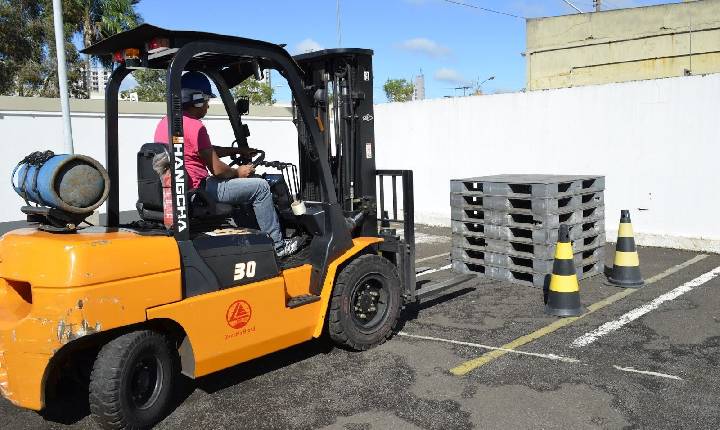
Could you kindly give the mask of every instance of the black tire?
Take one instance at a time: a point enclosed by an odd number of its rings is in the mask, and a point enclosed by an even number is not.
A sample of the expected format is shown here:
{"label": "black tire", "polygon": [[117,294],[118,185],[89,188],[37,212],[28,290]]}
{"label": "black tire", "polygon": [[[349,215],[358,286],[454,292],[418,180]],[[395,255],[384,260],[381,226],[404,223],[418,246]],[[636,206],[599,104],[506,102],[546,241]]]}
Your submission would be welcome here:
{"label": "black tire", "polygon": [[137,331],[119,337],[104,345],[95,361],[90,379],[89,396],[90,409],[94,420],[104,429],[148,429],[166,417],[173,400],[173,388],[175,380],[177,364],[176,354],[165,336],[153,331]]}
{"label": "black tire", "polygon": [[395,266],[388,260],[378,255],[371,254],[359,257],[346,266],[339,274],[333,290],[328,317],[328,331],[331,339],[338,345],[360,351],[379,345],[392,336],[399,320],[402,303],[400,280]]}

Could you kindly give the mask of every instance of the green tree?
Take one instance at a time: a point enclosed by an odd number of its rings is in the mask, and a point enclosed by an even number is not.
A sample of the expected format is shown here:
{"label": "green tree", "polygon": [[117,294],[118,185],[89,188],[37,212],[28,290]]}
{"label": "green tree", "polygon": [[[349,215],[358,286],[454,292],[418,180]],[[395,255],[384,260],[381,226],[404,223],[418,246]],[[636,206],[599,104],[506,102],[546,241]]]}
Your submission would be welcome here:
{"label": "green tree", "polygon": [[[0,38],[0,94],[10,95],[58,97],[57,70],[51,0],[0,0]],[[68,77],[71,83],[70,90],[72,96],[84,96],[83,87],[75,84],[80,81],[82,67],[77,50],[71,41],[74,30],[74,21],[77,17],[74,5],[75,0],[63,0],[63,6],[66,10],[65,17],[65,46],[68,65]]]}
{"label": "green tree", "polygon": [[166,84],[165,71],[163,70],[149,69],[139,69],[134,72],[133,76],[137,82],[137,84],[131,91],[137,92],[139,101],[150,102],[162,102],[166,101]]}
{"label": "green tree", "polygon": [[[9,95],[57,97],[59,95],[53,19],[52,0],[0,0],[0,75],[0,94]],[[81,84],[84,80],[83,69],[87,70],[91,63],[90,57],[83,62],[77,49],[72,42],[74,35],[80,33],[86,46],[118,32],[134,27],[141,20],[134,9],[139,0],[63,0],[64,33],[69,85],[71,96],[78,97],[87,97],[85,86]]]}
{"label": "green tree", "polygon": [[405,79],[388,79],[383,86],[384,91],[389,102],[403,102],[410,101],[412,98],[414,90],[414,85]]}
{"label": "green tree", "polygon": [[275,103],[274,94],[274,90],[268,83],[257,81],[254,77],[250,77],[232,89],[232,92],[235,98],[239,98],[244,97],[249,98],[251,105],[271,105]]}

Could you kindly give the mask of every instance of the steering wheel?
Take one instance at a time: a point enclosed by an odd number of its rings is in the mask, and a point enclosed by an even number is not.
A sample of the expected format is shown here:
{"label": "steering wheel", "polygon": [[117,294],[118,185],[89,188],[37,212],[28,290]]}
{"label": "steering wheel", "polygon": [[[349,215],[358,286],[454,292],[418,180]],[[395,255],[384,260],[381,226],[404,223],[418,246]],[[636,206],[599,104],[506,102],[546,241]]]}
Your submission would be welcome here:
{"label": "steering wheel", "polygon": [[255,150],[258,152],[254,158],[249,158],[241,156],[233,156],[232,160],[229,164],[230,168],[237,165],[246,164],[250,163],[255,168],[262,164],[265,159],[265,152],[262,150]]}
{"label": "steering wheel", "polygon": [[257,151],[257,155],[251,161],[252,166],[255,168],[262,164],[264,162],[265,158],[265,152],[262,150],[255,150]]}

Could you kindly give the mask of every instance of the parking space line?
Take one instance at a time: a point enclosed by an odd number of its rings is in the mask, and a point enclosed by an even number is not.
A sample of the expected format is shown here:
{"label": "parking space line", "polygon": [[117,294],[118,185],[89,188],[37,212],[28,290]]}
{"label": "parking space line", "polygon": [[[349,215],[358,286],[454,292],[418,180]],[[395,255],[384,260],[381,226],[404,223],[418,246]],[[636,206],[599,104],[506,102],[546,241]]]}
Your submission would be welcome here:
{"label": "parking space line", "polygon": [[649,371],[638,370],[631,367],[622,367],[615,365],[613,365],[614,368],[621,371],[636,373],[647,375],[671,379],[678,380],[682,381],[683,379],[677,376],[657,372]]}
{"label": "parking space line", "polygon": [[587,346],[591,344],[601,337],[611,332],[619,329],[629,323],[658,308],[665,302],[673,300],[690,291],[706,283],[720,275],[720,267],[718,267],[666,293],[661,295],[645,305],[636,308],[626,313],[617,319],[606,323],[596,329],[585,334],[577,338],[572,342],[571,347],[577,348]]}
{"label": "parking space line", "polygon": [[445,252],[447,253],[443,253],[430,256],[418,259],[415,260],[416,263],[420,263],[422,262],[431,260],[442,257],[446,257],[449,256],[449,253]]}
{"label": "parking space line", "polygon": [[[447,343],[455,345],[466,346],[490,350],[494,352],[499,351],[518,355],[535,357],[539,358],[568,363],[580,364],[585,366],[589,365],[576,358],[551,354],[536,353],[511,349],[507,349],[500,347],[496,347],[475,343],[435,337],[430,336],[416,335],[404,332],[399,332],[398,336],[406,337],[415,339]],[[630,367],[623,367],[613,364],[613,368],[620,371],[640,374],[650,376],[676,380],[683,381],[683,379],[677,376],[653,371],[641,370]]]}
{"label": "parking space line", "polygon": [[418,277],[438,272],[446,270],[451,268],[452,266],[449,264],[444,266],[434,269],[427,270],[423,272],[417,274],[416,277]]}
{"label": "parking space line", "polygon": [[[526,335],[520,337],[504,345],[500,349],[489,352],[477,358],[465,362],[457,366],[450,370],[455,376],[462,376],[477,368],[490,362],[506,354],[508,350],[513,350],[540,338],[572,323],[575,321],[593,313],[639,290],[637,289],[626,289],[605,299],[588,306],[586,312],[579,316],[560,319],[544,327]],[[702,254],[696,256],[691,259],[670,268],[646,280],[646,286],[656,282],[708,257],[707,255]]]}
{"label": "parking space line", "polygon": [[506,353],[514,353],[514,354],[530,356],[564,362],[571,363],[579,363],[580,360],[570,357],[561,356],[554,354],[548,354],[536,353],[506,349],[499,347],[494,347],[486,345],[468,342],[440,338],[427,336],[415,335],[403,332],[399,332],[397,335],[411,338],[441,342],[490,350],[497,351],[503,351]]}

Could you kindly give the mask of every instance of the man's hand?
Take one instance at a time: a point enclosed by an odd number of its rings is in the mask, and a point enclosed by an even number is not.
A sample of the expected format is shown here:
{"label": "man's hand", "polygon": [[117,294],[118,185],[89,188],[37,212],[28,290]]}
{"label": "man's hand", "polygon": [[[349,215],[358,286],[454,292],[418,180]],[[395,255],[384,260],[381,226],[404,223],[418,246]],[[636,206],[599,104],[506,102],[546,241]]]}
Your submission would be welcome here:
{"label": "man's hand", "polygon": [[239,179],[240,178],[246,178],[253,174],[255,171],[255,167],[249,164],[250,165],[243,165],[239,166],[237,170]]}

